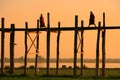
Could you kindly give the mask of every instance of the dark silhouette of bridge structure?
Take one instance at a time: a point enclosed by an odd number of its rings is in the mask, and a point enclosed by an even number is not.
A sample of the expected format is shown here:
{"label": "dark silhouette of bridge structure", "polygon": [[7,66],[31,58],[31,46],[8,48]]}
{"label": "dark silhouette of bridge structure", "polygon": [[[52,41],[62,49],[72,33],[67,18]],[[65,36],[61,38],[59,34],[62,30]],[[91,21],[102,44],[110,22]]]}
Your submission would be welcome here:
{"label": "dark silhouette of bridge structure", "polygon": [[[37,21],[37,27],[35,28],[28,28],[28,22],[25,22],[25,28],[19,28],[15,27],[15,24],[11,24],[11,27],[9,28],[5,28],[5,22],[4,24],[5,19],[3,18],[1,18],[1,26],[0,30],[1,34],[1,71],[1,75],[4,74],[4,58],[5,50],[4,52],[5,46],[5,33],[8,32],[10,33],[10,72],[13,73],[14,73],[14,46],[15,40],[14,35],[15,37],[15,32],[19,31],[19,32],[21,31],[25,33],[24,38],[25,52],[24,57],[25,55],[24,62],[24,73],[26,76],[27,72],[27,56],[29,53],[29,51],[33,45],[36,50],[36,53],[39,53],[39,32],[47,31],[46,40],[47,45],[46,48],[46,67],[46,75],[49,75],[50,71],[50,35],[52,32],[56,32],[57,34],[57,40],[56,55],[57,53],[56,60],[56,74],[58,74],[59,62],[59,56],[60,52],[59,48],[60,38],[60,32],[63,31],[74,31],[74,53],[73,70],[73,74],[74,76],[78,75],[76,73],[77,65],[76,67],[77,62],[78,44],[78,37],[80,37],[80,43],[79,48],[81,55],[80,59],[81,66],[80,71],[80,75],[83,75],[83,68],[84,46],[84,31],[95,30],[99,31],[97,32],[96,49],[96,76],[98,76],[100,75],[99,66],[99,56],[100,46],[99,48],[100,42],[100,34],[102,34],[102,76],[105,76],[105,64],[106,56],[105,45],[106,39],[105,41],[106,34],[106,30],[109,30],[120,29],[120,26],[106,26],[105,23],[105,13],[103,13],[103,25],[101,25],[101,22],[98,22],[98,26],[96,27],[86,27],[84,26],[84,22],[85,21],[81,20],[81,24],[82,25],[78,26],[78,15],[75,15],[75,26],[73,27],[61,27],[60,22],[58,22],[58,27],[50,27],[50,13],[47,13],[47,27],[43,28],[40,28],[39,18]],[[35,60],[35,74],[37,74],[37,66],[38,54],[34,54],[36,55]],[[35,40],[34,38],[33,40],[31,36],[30,38],[30,33],[33,32],[36,34]],[[28,47],[28,39],[29,37],[32,43],[30,47]],[[81,35],[78,36],[78,32],[80,34],[81,32]]]}

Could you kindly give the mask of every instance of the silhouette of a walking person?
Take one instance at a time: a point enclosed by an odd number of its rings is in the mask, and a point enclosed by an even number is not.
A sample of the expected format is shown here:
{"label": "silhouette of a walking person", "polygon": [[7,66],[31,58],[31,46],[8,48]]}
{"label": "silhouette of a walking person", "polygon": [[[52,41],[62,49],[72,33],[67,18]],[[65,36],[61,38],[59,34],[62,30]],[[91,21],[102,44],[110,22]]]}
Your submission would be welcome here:
{"label": "silhouette of a walking person", "polygon": [[94,25],[96,28],[95,21],[95,17],[92,11],[90,11],[90,16],[89,23],[88,27],[90,27],[90,25]]}
{"label": "silhouette of a walking person", "polygon": [[41,13],[40,20],[40,27],[45,27],[45,24],[43,15]]}

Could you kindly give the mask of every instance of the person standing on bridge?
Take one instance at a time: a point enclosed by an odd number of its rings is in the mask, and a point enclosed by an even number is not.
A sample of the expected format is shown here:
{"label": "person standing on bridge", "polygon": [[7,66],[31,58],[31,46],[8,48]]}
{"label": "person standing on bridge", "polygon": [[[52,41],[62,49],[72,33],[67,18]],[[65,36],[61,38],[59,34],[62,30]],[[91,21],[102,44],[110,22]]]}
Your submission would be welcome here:
{"label": "person standing on bridge", "polygon": [[94,25],[96,28],[95,21],[95,17],[92,11],[90,11],[90,16],[89,23],[88,27],[90,27],[90,25]]}
{"label": "person standing on bridge", "polygon": [[45,27],[45,24],[43,15],[41,13],[40,20],[40,27]]}

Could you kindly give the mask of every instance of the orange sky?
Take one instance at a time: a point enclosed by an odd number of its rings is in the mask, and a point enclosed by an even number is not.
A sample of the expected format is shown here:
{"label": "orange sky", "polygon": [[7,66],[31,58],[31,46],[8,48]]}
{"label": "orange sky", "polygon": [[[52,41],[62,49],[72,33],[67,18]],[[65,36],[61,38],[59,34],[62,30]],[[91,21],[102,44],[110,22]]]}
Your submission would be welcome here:
{"label": "orange sky", "polygon": [[[105,12],[106,14],[106,25],[108,26],[115,25],[113,26],[120,25],[120,8],[119,6],[120,0],[75,0],[0,0],[0,18],[4,17],[5,19],[5,27],[10,27],[11,22],[12,23],[15,23],[16,27],[25,27],[25,21],[28,21],[29,23],[29,27],[36,27],[36,21],[39,17],[41,13],[44,15],[45,21],[46,23],[46,16],[47,12],[50,12],[51,23],[51,27],[57,27],[57,24],[59,20],[61,22],[61,26],[66,26],[73,27],[74,25],[74,16],[77,15],[79,16],[79,26],[81,20],[84,20],[85,26],[88,26],[89,14],[90,11],[93,11],[96,17],[96,26],[98,22],[98,21],[102,21],[102,13]],[[119,45],[120,38],[115,35],[120,35],[120,30],[116,30],[112,31],[108,30],[106,34],[107,35],[106,40],[106,50],[107,58],[120,58],[120,56],[118,56],[120,52]],[[74,45],[73,39],[74,33],[72,32],[63,32],[61,33],[60,52],[60,57],[73,57],[73,43]],[[85,31],[84,36],[85,37],[84,56],[86,58],[95,58],[96,46],[96,31]],[[24,56],[24,33],[17,32],[16,35],[16,40],[17,46],[15,46],[15,57]],[[40,51],[41,55],[45,57],[46,55],[46,33],[44,32],[40,34]],[[51,57],[55,57],[56,55],[56,40],[57,34],[53,33],[52,32],[51,39]],[[5,47],[6,45],[5,52],[6,52],[5,56],[8,57],[9,55],[9,35],[7,32],[5,41],[6,39]],[[31,51],[31,52],[35,52],[33,48]]]}

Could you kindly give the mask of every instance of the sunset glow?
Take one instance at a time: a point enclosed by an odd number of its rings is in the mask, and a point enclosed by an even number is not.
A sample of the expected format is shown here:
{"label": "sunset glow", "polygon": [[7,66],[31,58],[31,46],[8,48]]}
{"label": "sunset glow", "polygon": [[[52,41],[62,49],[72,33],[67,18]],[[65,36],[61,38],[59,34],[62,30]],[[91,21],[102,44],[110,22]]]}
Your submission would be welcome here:
{"label": "sunset glow", "polygon": [[[5,19],[5,27],[8,28],[9,28],[11,23],[14,23],[16,28],[17,27],[24,28],[25,26],[25,22],[28,21],[29,25],[29,27],[36,27],[36,23],[40,16],[40,14],[43,14],[45,21],[46,25],[47,23],[47,14],[49,11],[50,15],[50,27],[58,27],[58,21],[62,22],[61,23],[61,27],[74,27],[74,21],[75,15],[78,15],[79,19],[79,27],[81,24],[80,25],[81,20],[84,20],[84,26],[87,27],[88,25],[90,11],[94,11],[93,12],[95,16],[95,22],[97,26],[99,21],[103,22],[102,21],[103,12],[107,13],[106,14],[106,26],[120,26],[120,5],[119,7],[120,0],[74,0],[0,0],[0,18],[4,17]],[[106,32],[106,54],[107,58],[120,58],[120,48],[119,50],[120,42],[120,37],[119,39],[120,30],[110,30]],[[65,58],[73,58],[73,52],[74,54],[73,48],[74,42],[73,40],[74,32],[61,32],[60,49],[60,57]],[[95,58],[96,42],[96,38],[97,34],[96,31],[85,31],[84,36],[85,40],[84,45],[85,43],[84,50],[84,57],[87,58]],[[17,45],[15,47],[15,57],[25,56],[24,55],[24,32],[16,32],[16,39],[15,41]],[[41,56],[46,57],[46,32],[42,32],[40,35],[40,50]],[[51,33],[51,57],[56,57],[56,44],[57,34],[53,33]],[[5,57],[9,57],[9,33],[6,33],[6,37],[5,50],[6,50]],[[31,51],[31,52],[35,52],[34,47]],[[31,35],[34,36],[34,34]],[[31,55],[28,56],[31,57]]]}

